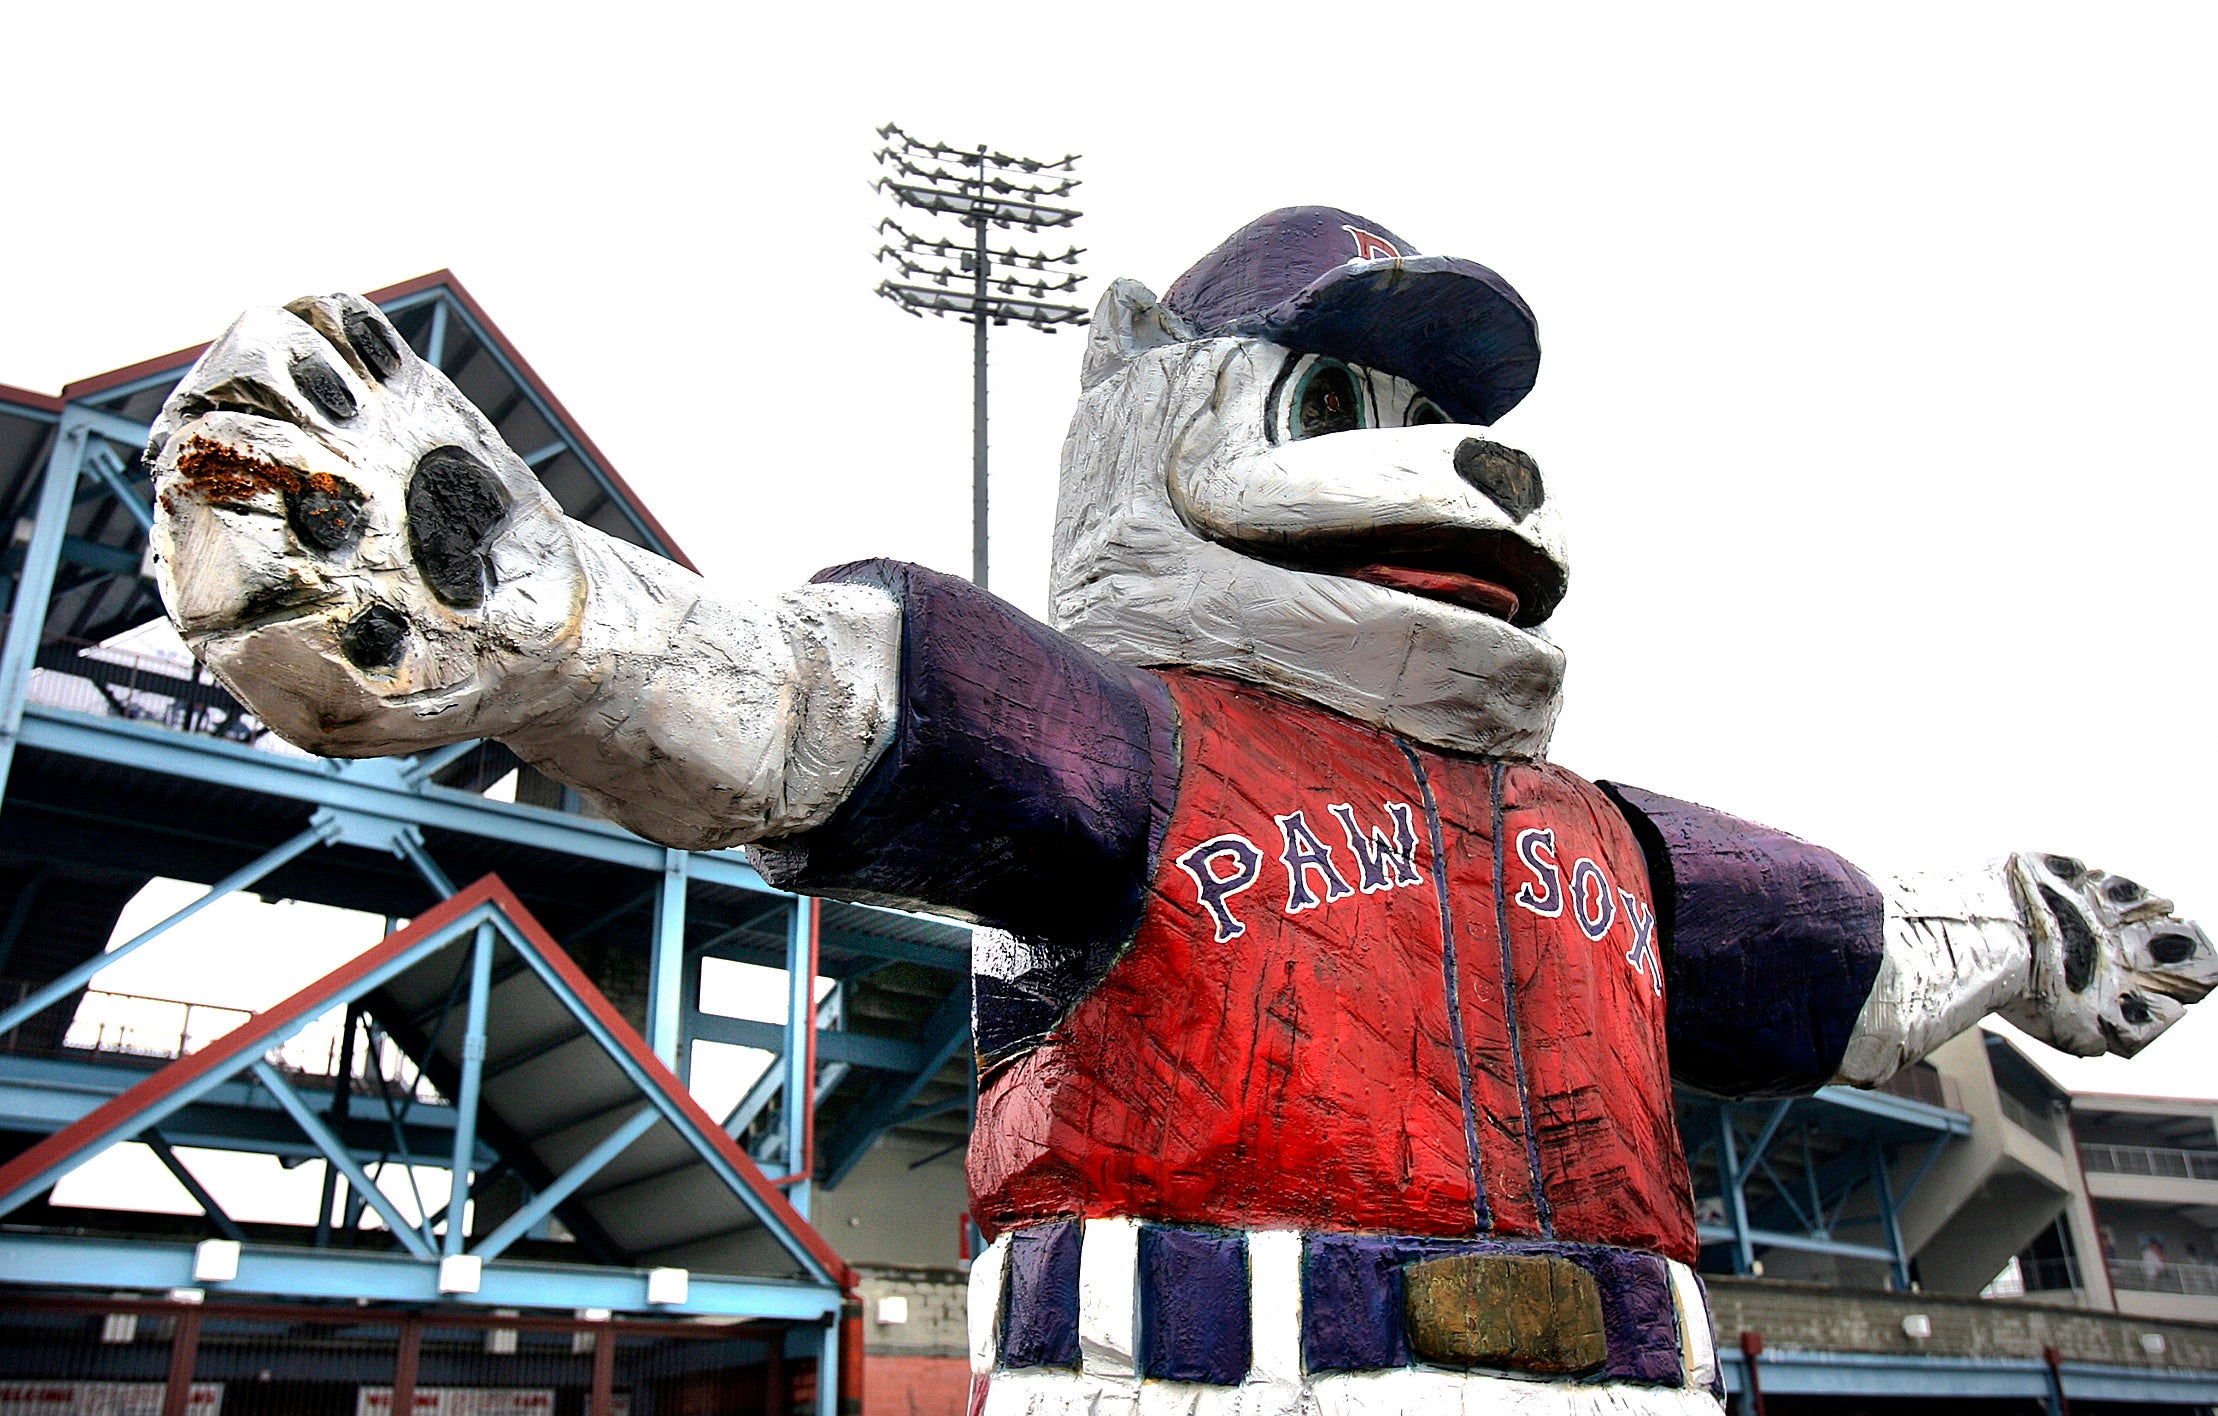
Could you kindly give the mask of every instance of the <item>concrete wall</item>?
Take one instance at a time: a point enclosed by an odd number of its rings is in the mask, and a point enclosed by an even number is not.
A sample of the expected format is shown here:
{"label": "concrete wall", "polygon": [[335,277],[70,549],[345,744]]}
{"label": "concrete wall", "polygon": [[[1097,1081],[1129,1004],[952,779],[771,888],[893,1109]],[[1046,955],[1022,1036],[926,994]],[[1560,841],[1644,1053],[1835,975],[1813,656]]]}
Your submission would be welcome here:
{"label": "concrete wall", "polygon": [[[1944,1044],[1928,1058],[1948,1083],[1950,1095],[1972,1120],[1971,1136],[1951,1142],[1902,1209],[1901,1224],[1907,1249],[1915,1256],[1922,1284],[1930,1291],[1973,1296],[2064,1210],[2071,1199],[2076,1167],[2064,1154],[2005,1118],[1983,1033],[1975,1028]],[[1923,1157],[1908,1147],[1892,1172],[1897,1186],[1905,1184]]]}
{"label": "concrete wall", "polygon": [[961,1263],[960,1222],[968,1207],[962,1150],[934,1156],[939,1147],[920,1145],[890,1137],[875,1146],[836,1190],[817,1189],[811,1217],[828,1241],[853,1265],[911,1265],[953,1270]]}
{"label": "concrete wall", "polygon": [[[1721,1350],[1735,1351],[1741,1331],[1761,1332],[1767,1349],[1987,1358],[2039,1359],[2045,1346],[2057,1346],[2068,1361],[2173,1369],[2218,1370],[2218,1328],[2199,1324],[2133,1318],[2032,1304],[1925,1294],[1852,1293],[1833,1288],[1750,1279],[1706,1277]],[[1914,1313],[1928,1316],[1933,1335],[1921,1341],[1906,1336],[1901,1321]],[[2141,1343],[2146,1332],[2164,1336],[2165,1353],[2152,1356]]]}

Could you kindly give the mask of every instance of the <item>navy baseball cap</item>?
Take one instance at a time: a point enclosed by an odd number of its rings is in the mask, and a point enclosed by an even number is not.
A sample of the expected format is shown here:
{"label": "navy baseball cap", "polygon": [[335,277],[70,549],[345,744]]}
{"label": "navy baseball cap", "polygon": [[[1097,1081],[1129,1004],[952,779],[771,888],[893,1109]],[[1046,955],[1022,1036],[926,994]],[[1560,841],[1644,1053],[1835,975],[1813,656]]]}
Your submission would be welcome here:
{"label": "navy baseball cap", "polygon": [[1495,271],[1466,259],[1423,255],[1382,226],[1335,207],[1305,206],[1274,210],[1240,229],[1174,281],[1161,302],[1202,337],[1254,337],[1391,373],[1415,383],[1457,421],[1489,425],[1520,402],[1535,382],[1540,354],[1534,315],[1519,294]]}

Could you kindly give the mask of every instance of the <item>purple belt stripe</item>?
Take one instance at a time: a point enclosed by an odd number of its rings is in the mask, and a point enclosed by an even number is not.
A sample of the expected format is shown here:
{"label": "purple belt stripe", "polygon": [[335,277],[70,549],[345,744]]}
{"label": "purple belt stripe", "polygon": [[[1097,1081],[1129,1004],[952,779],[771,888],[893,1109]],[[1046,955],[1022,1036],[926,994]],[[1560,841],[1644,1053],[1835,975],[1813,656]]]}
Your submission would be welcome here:
{"label": "purple belt stripe", "polygon": [[1076,1219],[1066,1219],[1026,1228],[1011,1234],[1006,1264],[1001,1364],[1011,1369],[1046,1366],[1072,1368],[1079,1366],[1078,1305],[1081,1225]]}
{"label": "purple belt stripe", "polygon": [[1144,1225],[1138,1235],[1139,1371],[1150,1378],[1235,1386],[1244,1379],[1251,1365],[1250,1285],[1245,1237],[1241,1233]]}

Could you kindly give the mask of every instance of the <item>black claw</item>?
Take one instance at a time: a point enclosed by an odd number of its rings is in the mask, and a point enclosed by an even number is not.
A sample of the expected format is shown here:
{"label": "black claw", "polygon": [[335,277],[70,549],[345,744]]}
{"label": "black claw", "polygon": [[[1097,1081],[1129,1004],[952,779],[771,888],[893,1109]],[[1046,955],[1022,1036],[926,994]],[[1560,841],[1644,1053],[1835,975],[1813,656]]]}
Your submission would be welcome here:
{"label": "black claw", "polygon": [[2144,887],[2132,880],[2124,877],[2113,877],[2104,888],[2104,893],[2111,903],[2122,906],[2129,905],[2144,897],[2147,893]]}
{"label": "black claw", "polygon": [[491,587],[492,575],[489,547],[506,516],[507,503],[497,480],[481,461],[462,448],[449,446],[432,450],[419,461],[405,493],[411,553],[428,584],[443,602],[465,608],[480,604]]}
{"label": "black claw", "polygon": [[2083,992],[2091,980],[2098,955],[2098,946],[2087,924],[2072,903],[2045,884],[2040,886],[2040,893],[2057,922],[2065,943],[2064,971],[2067,988],[2074,993]]}
{"label": "black claw", "polygon": [[360,491],[345,480],[327,475],[313,475],[301,489],[284,493],[288,522],[298,539],[317,551],[335,555],[360,540],[365,499]]}
{"label": "black claw", "polygon": [[342,379],[326,365],[311,355],[299,354],[292,360],[289,371],[296,386],[330,417],[340,420],[352,419],[358,410],[356,401]]}
{"label": "black claw", "polygon": [[398,664],[404,655],[409,641],[408,621],[398,612],[383,604],[372,603],[359,612],[340,632],[340,645],[351,662],[366,670],[388,668]]}
{"label": "black claw", "polygon": [[381,321],[367,310],[349,308],[343,318],[343,329],[348,340],[365,364],[382,379],[391,380],[402,367],[401,355],[391,335]]}
{"label": "black claw", "polygon": [[2163,964],[2175,964],[2185,961],[2197,952],[2197,942],[2191,935],[2173,933],[2156,936],[2148,944],[2149,955],[2157,962]]}
{"label": "black claw", "polygon": [[2126,1023],[2136,1028],[2149,1023],[2152,1015],[2150,1007],[2145,1000],[2136,995],[2129,994],[2119,997],[2119,1013]]}
{"label": "black claw", "polygon": [[2086,874],[2086,866],[2079,860],[2058,855],[2045,855],[2042,861],[2048,870],[2068,883],[2076,886]]}

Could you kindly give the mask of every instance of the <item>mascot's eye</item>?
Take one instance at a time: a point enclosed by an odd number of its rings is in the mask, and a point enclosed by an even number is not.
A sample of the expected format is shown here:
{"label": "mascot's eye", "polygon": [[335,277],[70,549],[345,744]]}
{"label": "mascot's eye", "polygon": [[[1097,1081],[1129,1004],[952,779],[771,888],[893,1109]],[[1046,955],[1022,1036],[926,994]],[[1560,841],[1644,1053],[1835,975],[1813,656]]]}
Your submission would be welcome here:
{"label": "mascot's eye", "polygon": [[1360,428],[1364,425],[1362,402],[1353,376],[1347,366],[1320,360],[1304,375],[1295,399],[1294,435],[1297,439],[1318,436]]}
{"label": "mascot's eye", "polygon": [[1412,402],[1405,417],[1405,425],[1412,427],[1447,423],[1451,421],[1442,409],[1428,398],[1420,396]]}

